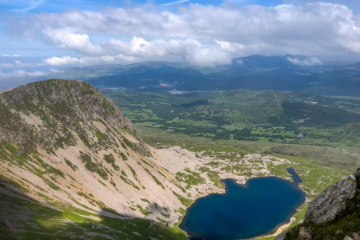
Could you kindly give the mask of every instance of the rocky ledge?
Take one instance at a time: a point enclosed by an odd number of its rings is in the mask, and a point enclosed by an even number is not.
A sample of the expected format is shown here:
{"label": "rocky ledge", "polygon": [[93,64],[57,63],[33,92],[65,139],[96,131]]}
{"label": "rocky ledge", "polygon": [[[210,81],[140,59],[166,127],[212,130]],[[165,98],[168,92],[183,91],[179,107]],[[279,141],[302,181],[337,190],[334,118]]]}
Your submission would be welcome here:
{"label": "rocky ledge", "polygon": [[323,193],[319,194],[309,205],[305,216],[304,223],[301,224],[284,232],[276,237],[275,240],[290,240],[294,239],[305,240],[327,239],[332,240],[360,240],[360,167],[356,172],[343,180],[334,184],[326,189]]}

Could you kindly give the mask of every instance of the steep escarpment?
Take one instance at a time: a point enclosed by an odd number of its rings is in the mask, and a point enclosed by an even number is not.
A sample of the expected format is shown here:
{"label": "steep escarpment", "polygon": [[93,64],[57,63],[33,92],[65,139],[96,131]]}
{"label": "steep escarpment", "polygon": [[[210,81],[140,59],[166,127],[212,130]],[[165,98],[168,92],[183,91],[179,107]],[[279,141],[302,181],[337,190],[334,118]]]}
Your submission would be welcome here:
{"label": "steep escarpment", "polygon": [[[100,219],[104,216],[120,219],[146,218],[150,220],[171,226],[177,222],[186,207],[180,200],[186,197],[186,193],[173,175],[158,164],[159,154],[143,142],[140,135],[131,123],[111,101],[103,96],[100,91],[86,83],[78,81],[48,80],[18,87],[0,94],[0,199],[1,209],[7,209],[0,214],[0,234],[4,228],[13,233],[16,238],[21,238],[16,233],[27,231],[30,224],[36,229],[44,225],[27,220],[33,219],[28,211],[44,207],[57,211],[71,212],[88,219]],[[126,236],[123,228],[130,222],[121,222],[122,233],[112,233],[120,237],[141,238],[141,233],[129,231]],[[163,231],[154,236],[166,236]],[[29,207],[28,204],[37,204],[37,207]],[[13,206],[16,201],[23,202]],[[28,214],[28,218],[21,219]]]}
{"label": "steep escarpment", "polygon": [[287,240],[296,239],[310,240],[323,239],[335,239],[359,239],[360,229],[360,169],[358,169],[356,173],[348,177],[343,180],[332,185],[323,192],[318,195],[309,205],[305,216],[304,223],[290,229],[277,237],[277,240],[283,239]]}

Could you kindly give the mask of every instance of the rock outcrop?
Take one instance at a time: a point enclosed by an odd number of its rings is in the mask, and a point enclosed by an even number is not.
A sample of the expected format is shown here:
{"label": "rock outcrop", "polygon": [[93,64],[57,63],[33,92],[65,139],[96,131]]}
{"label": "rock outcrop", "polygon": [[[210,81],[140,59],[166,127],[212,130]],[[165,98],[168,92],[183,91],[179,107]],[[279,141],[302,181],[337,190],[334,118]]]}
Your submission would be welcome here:
{"label": "rock outcrop", "polygon": [[299,236],[298,239],[301,240],[311,240],[313,239],[312,232],[311,228],[301,227],[299,232]]}
{"label": "rock outcrop", "polygon": [[354,240],[360,240],[360,236],[359,233],[353,233],[352,235]]}
{"label": "rock outcrop", "polygon": [[309,205],[305,217],[305,221],[317,223],[322,223],[327,222],[332,220],[342,211],[346,208],[347,201],[354,198],[357,187],[357,182],[355,176],[351,175],[343,180],[333,185],[328,188],[323,192],[316,197]]}
{"label": "rock outcrop", "polygon": [[355,240],[351,238],[352,237],[347,236],[343,239],[346,240]]}
{"label": "rock outcrop", "polygon": [[332,185],[310,202],[303,223],[277,236],[274,240],[305,239],[334,239],[342,240],[348,236],[357,236],[357,234],[360,230],[360,167],[356,172],[343,180]]}

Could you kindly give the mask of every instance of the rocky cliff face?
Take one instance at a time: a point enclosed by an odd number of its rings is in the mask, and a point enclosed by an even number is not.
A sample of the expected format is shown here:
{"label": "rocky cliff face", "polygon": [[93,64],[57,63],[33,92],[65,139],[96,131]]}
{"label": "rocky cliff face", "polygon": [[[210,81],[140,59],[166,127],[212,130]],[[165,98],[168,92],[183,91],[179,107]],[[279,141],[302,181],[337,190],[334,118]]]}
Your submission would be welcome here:
{"label": "rocky cliff face", "polygon": [[356,192],[357,186],[357,182],[355,176],[351,175],[343,180],[329,187],[309,204],[305,217],[306,222],[320,223],[324,223],[335,219],[337,215],[346,209],[346,205],[348,201],[354,198]]}
{"label": "rocky cliff face", "polygon": [[360,239],[359,235],[360,231],[360,168],[355,173],[341,181],[336,183],[329,187],[311,202],[308,207],[303,224],[297,226],[281,234],[274,239],[278,240],[299,239],[305,240],[318,239],[353,239]]}
{"label": "rocky cliff face", "polygon": [[10,218],[18,215],[8,206],[14,201],[8,201],[9,197],[23,200],[29,203],[37,203],[55,210],[74,209],[85,212],[79,215],[90,215],[90,219],[96,216],[107,216],[120,219],[135,218],[145,218],[171,226],[176,223],[186,207],[180,202],[187,197],[187,193],[173,175],[157,163],[162,159],[157,152],[145,144],[132,124],[111,101],[103,96],[100,91],[86,83],[78,81],[50,80],[41,82],[33,83],[0,93],[0,209],[7,209],[0,214],[0,237],[3,225],[11,231],[26,231],[28,223],[20,221],[21,217]]}

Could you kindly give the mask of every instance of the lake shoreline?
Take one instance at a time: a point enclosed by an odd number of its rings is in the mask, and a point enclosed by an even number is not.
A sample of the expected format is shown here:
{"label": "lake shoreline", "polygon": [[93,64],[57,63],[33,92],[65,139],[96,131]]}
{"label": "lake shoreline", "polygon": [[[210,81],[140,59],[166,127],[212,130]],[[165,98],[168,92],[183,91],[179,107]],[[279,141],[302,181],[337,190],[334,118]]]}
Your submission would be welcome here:
{"label": "lake shoreline", "polygon": [[[239,240],[250,240],[254,239],[270,237],[275,236],[275,237],[280,234],[289,227],[292,226],[290,225],[296,221],[296,218],[294,217],[300,208],[305,204],[306,204],[306,200],[305,198],[305,202],[298,207],[295,212],[290,218],[286,223],[281,223],[276,227],[275,228],[273,233],[266,234],[252,238],[248,239],[236,239]],[[301,178],[300,178],[301,180],[302,181],[297,183],[295,182],[299,188],[300,189],[305,193],[306,199],[308,194],[304,189],[300,188],[302,187],[298,184],[303,182]],[[292,167],[288,167],[290,168],[287,168],[288,173],[292,175],[292,179],[293,177],[293,176],[289,171],[288,169],[292,168],[292,170],[294,170],[295,174],[297,174],[296,171]]]}
{"label": "lake shoreline", "polygon": [[[273,177],[288,181],[293,184],[297,186],[304,194],[305,195],[305,199],[303,203],[299,206],[296,209],[293,214],[292,213],[288,220],[279,224],[270,232],[265,234],[250,238],[246,238],[236,239],[237,240],[249,240],[262,238],[276,236],[280,234],[294,223],[296,220],[295,216],[300,208],[306,203],[307,196],[308,194],[305,190],[301,188],[300,184],[298,184],[302,182],[302,179],[300,177],[301,182],[296,182],[295,183],[293,174],[287,170],[291,168],[294,171],[298,178],[299,177],[295,171],[292,167],[290,167],[286,169],[291,176],[291,179],[279,176],[273,175],[265,176],[257,177],[259,176],[247,178],[245,181],[241,181],[239,178],[235,177],[229,177],[221,179],[221,181],[228,180],[226,179],[232,180],[238,185],[245,187],[246,187],[247,184],[249,180],[260,178]],[[190,240],[196,240],[199,238],[196,236],[192,236],[182,228],[180,226],[183,222],[187,214],[189,209],[193,204],[186,209],[186,211],[184,217],[179,225],[179,228],[187,233]],[[226,188],[225,186],[224,191],[214,192],[196,199],[195,201],[202,198],[208,197],[215,194],[226,194]]]}

